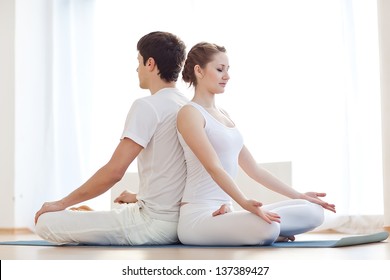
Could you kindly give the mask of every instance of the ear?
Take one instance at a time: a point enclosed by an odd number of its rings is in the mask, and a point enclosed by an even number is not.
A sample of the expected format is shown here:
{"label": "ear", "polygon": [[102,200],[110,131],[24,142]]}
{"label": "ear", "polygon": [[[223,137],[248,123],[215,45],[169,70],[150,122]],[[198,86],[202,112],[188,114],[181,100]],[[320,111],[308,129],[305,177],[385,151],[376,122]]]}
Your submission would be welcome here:
{"label": "ear", "polygon": [[199,65],[195,65],[194,67],[194,71],[195,75],[198,79],[202,79],[204,75],[203,70]]}
{"label": "ear", "polygon": [[154,58],[150,57],[146,62],[146,66],[148,67],[149,71],[153,71],[156,66],[156,62],[155,62]]}

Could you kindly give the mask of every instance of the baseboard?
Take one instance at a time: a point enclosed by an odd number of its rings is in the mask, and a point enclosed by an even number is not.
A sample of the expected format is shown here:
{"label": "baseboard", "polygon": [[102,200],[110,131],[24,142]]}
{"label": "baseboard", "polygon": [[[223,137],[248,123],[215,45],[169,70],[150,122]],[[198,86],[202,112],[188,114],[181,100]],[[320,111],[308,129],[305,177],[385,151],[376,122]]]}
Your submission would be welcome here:
{"label": "baseboard", "polygon": [[28,228],[0,228],[0,234],[29,234],[34,233]]}

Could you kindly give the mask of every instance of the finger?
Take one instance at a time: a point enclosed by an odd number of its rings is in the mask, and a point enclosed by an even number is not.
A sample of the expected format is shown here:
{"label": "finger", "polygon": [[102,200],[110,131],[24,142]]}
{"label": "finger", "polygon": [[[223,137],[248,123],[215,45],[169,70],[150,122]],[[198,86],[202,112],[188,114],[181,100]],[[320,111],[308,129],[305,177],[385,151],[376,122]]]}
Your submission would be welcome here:
{"label": "finger", "polygon": [[120,203],[124,201],[122,199],[123,195],[123,194],[119,195],[114,201],[116,203]]}
{"label": "finger", "polygon": [[272,220],[265,215],[260,217],[265,221],[270,224],[272,223]]}
{"label": "finger", "polygon": [[261,212],[258,213],[258,216],[268,223],[271,224],[273,220],[273,218],[272,217],[267,214],[269,213],[265,213],[261,211]]}
{"label": "finger", "polygon": [[36,224],[40,215],[40,211],[38,211],[35,216],[35,224]]}
{"label": "finger", "polygon": [[320,204],[323,208],[324,208],[333,212],[336,212],[335,207],[335,205],[334,204],[330,204],[325,202]]}
{"label": "finger", "polygon": [[279,216],[269,215],[268,217],[271,221],[280,223],[280,217]]}
{"label": "finger", "polygon": [[282,218],[277,214],[275,213],[273,213],[269,214],[269,215],[274,218],[278,219]]}
{"label": "finger", "polygon": [[272,222],[273,221],[281,223],[280,222],[280,220],[281,218],[279,214],[272,212],[267,212],[266,214]]}
{"label": "finger", "polygon": [[336,210],[334,205],[327,205],[327,207],[325,209],[329,210],[335,213],[336,213]]}

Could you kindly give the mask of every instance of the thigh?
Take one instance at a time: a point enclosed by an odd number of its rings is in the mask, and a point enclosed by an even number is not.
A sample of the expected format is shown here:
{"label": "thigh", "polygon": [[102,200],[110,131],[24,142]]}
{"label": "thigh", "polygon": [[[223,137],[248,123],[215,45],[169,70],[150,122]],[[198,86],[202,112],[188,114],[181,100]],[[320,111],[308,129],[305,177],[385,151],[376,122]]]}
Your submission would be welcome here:
{"label": "thigh", "polygon": [[152,219],[141,210],[137,204],[130,204],[121,208],[108,211],[72,211],[68,210],[56,212],[45,213],[40,217],[36,226],[36,233],[45,239],[53,242],[62,244],[67,243],[80,243],[108,245],[135,245],[146,244],[171,243],[177,240],[176,229],[177,223],[166,223]]}
{"label": "thigh", "polygon": [[279,227],[278,223],[269,224],[255,215],[247,211],[235,211],[214,217],[212,215],[212,209],[207,209],[191,211],[191,205],[184,205],[180,215],[178,231],[180,241],[185,244],[200,245],[265,245],[273,243],[279,235]]}

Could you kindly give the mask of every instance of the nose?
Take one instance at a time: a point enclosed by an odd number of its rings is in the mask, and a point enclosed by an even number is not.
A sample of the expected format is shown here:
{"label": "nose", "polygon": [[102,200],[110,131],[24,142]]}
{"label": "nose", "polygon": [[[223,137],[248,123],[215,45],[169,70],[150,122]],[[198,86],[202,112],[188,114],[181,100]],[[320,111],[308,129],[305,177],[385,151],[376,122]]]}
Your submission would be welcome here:
{"label": "nose", "polygon": [[223,77],[223,79],[228,80],[230,79],[230,76],[228,72],[226,72],[226,73]]}
{"label": "nose", "polygon": [[138,72],[138,66],[136,69],[136,72]]}

